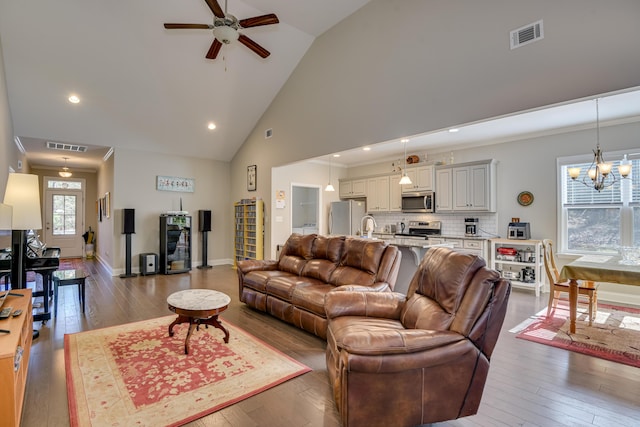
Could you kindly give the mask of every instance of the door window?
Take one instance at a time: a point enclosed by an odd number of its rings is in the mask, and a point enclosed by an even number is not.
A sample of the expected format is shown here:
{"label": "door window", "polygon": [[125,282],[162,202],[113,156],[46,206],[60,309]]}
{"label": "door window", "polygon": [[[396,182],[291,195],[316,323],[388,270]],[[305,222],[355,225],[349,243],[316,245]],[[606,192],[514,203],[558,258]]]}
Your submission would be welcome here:
{"label": "door window", "polygon": [[55,236],[66,235],[72,235],[76,233],[77,215],[76,206],[77,208],[77,196],[73,195],[65,195],[53,194],[53,233]]}

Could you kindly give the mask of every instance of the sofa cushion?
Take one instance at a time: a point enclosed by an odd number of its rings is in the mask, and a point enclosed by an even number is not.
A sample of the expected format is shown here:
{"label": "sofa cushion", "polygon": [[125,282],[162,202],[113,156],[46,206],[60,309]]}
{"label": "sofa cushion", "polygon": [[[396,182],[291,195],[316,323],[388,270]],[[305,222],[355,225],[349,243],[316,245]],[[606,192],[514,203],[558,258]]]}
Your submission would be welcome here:
{"label": "sofa cushion", "polygon": [[486,264],[483,259],[475,255],[461,253],[442,248],[432,248],[427,252],[411,282],[408,293],[408,299],[401,315],[402,323],[408,328],[448,330],[458,312],[463,298],[476,272]]}
{"label": "sofa cushion", "polygon": [[244,286],[261,292],[265,292],[267,282],[274,277],[283,276],[290,276],[295,277],[293,274],[281,271],[275,270],[272,271],[268,270],[260,270],[254,271],[248,273],[244,276],[243,283]]}
{"label": "sofa cushion", "polygon": [[345,242],[345,249],[341,259],[340,264],[333,273],[329,281],[333,285],[340,286],[354,284],[369,286],[376,282],[377,270],[384,252],[388,244],[382,241],[370,241],[365,239],[351,238],[347,238]]}
{"label": "sofa cushion", "polygon": [[331,237],[321,236],[317,236],[313,243],[312,252],[312,257],[315,259],[325,259],[330,261],[335,264],[338,264],[342,256],[344,247],[345,237],[343,236]]}
{"label": "sofa cushion", "polygon": [[312,259],[312,249],[316,234],[306,235],[301,235],[294,232],[287,241],[279,259],[279,269],[293,274],[300,275],[308,259]]}
{"label": "sofa cushion", "polygon": [[307,280],[314,280],[299,276],[290,275],[275,277],[266,284],[266,294],[275,296],[285,301],[290,302],[293,291],[295,287]]}
{"label": "sofa cushion", "polygon": [[295,306],[311,312],[324,318],[325,317],[325,298],[326,294],[334,289],[334,286],[317,280],[305,283],[299,283],[294,289],[291,301]]}

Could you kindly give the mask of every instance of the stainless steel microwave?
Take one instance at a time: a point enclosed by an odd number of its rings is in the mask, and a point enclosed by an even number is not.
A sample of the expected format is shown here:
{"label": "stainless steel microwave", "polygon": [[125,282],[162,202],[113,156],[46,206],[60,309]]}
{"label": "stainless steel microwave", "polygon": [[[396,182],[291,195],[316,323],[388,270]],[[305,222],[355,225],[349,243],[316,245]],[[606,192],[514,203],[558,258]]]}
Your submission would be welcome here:
{"label": "stainless steel microwave", "polygon": [[434,212],[435,202],[435,195],[433,191],[427,192],[405,193],[402,194],[402,212],[413,213],[430,213]]}

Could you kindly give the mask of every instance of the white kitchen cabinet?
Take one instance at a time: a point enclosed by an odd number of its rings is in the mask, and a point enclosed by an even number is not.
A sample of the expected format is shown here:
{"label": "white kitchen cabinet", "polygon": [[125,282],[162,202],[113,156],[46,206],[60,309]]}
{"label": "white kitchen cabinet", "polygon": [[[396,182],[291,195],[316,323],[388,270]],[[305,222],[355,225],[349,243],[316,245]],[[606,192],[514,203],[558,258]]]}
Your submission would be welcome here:
{"label": "white kitchen cabinet", "polygon": [[412,180],[412,184],[402,185],[402,192],[407,193],[427,191],[433,191],[434,187],[434,169],[433,165],[424,165],[419,167],[409,168],[406,169],[407,176]]}
{"label": "white kitchen cabinet", "polygon": [[431,244],[448,244],[456,250],[469,253],[480,256],[488,263],[489,261],[489,242],[485,239],[470,239],[446,237],[429,237],[428,242]]}
{"label": "white kitchen cabinet", "polygon": [[400,212],[402,209],[402,187],[399,183],[401,176],[399,175],[393,175],[389,177],[389,211],[394,212]]}
{"label": "white kitchen cabinet", "polygon": [[339,180],[339,197],[342,199],[357,198],[361,198],[366,197],[366,188],[367,184],[366,179],[356,179],[352,180]]}
{"label": "white kitchen cabinet", "polygon": [[496,184],[496,162],[492,160],[449,166],[438,167],[436,173],[436,210],[440,212],[447,211],[461,211],[496,212],[497,197]]}
{"label": "white kitchen cabinet", "polygon": [[452,197],[452,168],[446,168],[442,169],[438,168],[436,171],[436,179],[435,202],[436,212],[445,212],[453,210]]}
{"label": "white kitchen cabinet", "polygon": [[[534,290],[536,296],[539,296],[544,283],[542,242],[538,240],[493,239],[492,239],[490,241],[491,263],[491,268],[498,271],[504,277],[510,280],[513,287]],[[503,248],[502,252],[499,248]]]}
{"label": "white kitchen cabinet", "polygon": [[390,190],[389,186],[390,184],[390,177],[388,176],[369,178],[367,181],[367,212],[389,212]]}

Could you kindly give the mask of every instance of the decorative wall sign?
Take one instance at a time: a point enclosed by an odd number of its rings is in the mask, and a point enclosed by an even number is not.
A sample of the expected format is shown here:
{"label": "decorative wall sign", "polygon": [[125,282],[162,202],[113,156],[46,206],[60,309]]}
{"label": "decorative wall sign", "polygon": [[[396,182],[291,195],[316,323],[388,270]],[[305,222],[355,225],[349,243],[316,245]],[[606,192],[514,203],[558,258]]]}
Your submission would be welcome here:
{"label": "decorative wall sign", "polygon": [[110,196],[110,192],[106,192],[105,195],[105,214],[106,218],[110,218],[111,203]]}
{"label": "decorative wall sign", "polygon": [[157,190],[162,191],[190,192],[194,192],[195,182],[194,178],[186,178],[166,176],[157,176]]}
{"label": "decorative wall sign", "polygon": [[251,165],[247,167],[247,190],[250,191],[256,191],[257,185],[256,180],[257,182],[257,166],[255,165]]}

